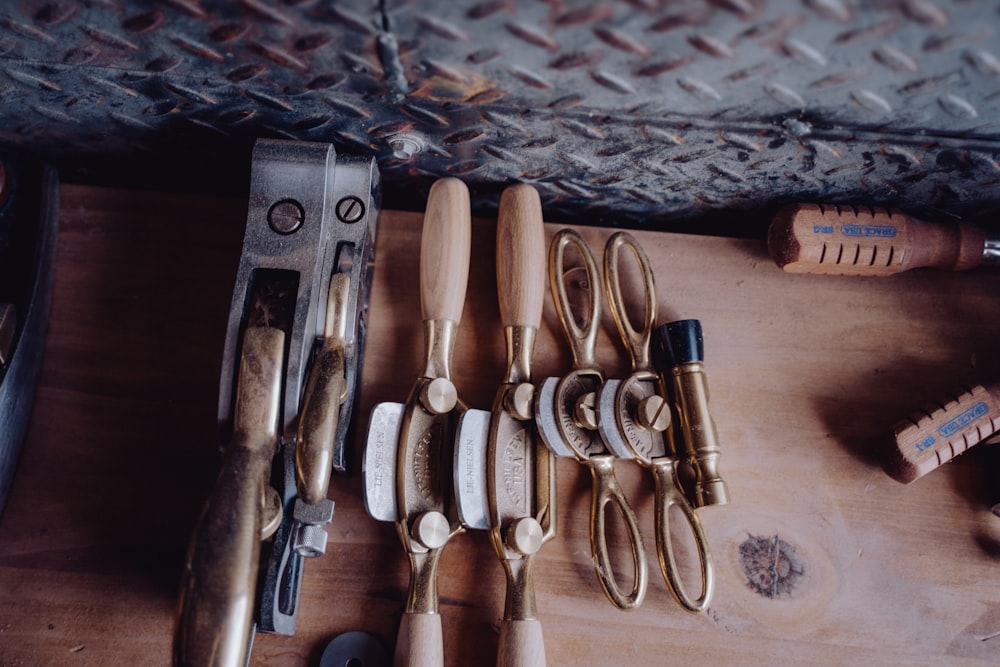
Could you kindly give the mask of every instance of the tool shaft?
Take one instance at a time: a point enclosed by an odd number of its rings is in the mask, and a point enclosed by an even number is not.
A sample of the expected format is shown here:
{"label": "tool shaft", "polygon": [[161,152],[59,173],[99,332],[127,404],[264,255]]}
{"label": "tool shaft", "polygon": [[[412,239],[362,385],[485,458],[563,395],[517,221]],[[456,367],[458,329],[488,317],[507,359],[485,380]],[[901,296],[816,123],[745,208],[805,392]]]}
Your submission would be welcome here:
{"label": "tool shaft", "polygon": [[886,472],[895,479],[904,483],[912,482],[992,435],[1000,428],[1000,384],[980,385],[957,393],[897,424],[894,430],[895,448],[891,456],[884,464]]}
{"label": "tool shaft", "polygon": [[815,204],[798,204],[786,207],[777,213],[770,226],[768,236],[769,251],[777,265],[787,272],[871,276],[886,276],[917,268],[925,267],[956,271],[974,268],[982,263],[998,263],[987,250],[986,233],[981,228],[965,223],[950,224],[926,222],[897,211],[874,208],[859,209]]}

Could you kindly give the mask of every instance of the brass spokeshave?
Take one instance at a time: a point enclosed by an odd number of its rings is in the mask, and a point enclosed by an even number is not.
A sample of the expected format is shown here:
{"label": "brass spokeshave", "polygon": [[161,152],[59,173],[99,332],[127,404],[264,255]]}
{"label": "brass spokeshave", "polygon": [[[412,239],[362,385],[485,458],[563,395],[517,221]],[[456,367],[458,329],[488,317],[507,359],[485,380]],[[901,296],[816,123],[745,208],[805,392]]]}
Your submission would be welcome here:
{"label": "brass spokeshave", "polygon": [[394,661],[396,666],[439,667],[443,664],[443,639],[437,592],[437,571],[443,548],[450,538],[462,530],[453,501],[450,469],[456,420],[466,410],[451,379],[451,360],[466,294],[471,246],[471,216],[468,188],[455,178],[437,180],[430,190],[423,225],[420,255],[420,290],[425,339],[425,366],[405,403],[379,403],[371,413],[363,465],[363,480],[366,509],[373,518],[394,523],[410,563],[410,585],[405,609],[398,632]]}
{"label": "brass spokeshave", "polygon": [[246,231],[232,300],[223,359],[218,417],[225,445],[220,474],[194,531],[183,570],[173,664],[194,667],[242,667],[248,662],[254,631],[294,634],[304,558],[323,554],[327,540],[325,525],[331,522],[335,505],[327,498],[332,470],[345,470],[345,444],[362,357],[379,200],[379,174],[372,158],[338,157],[330,144],[259,140],[254,148]]}
{"label": "brass spokeshave", "polygon": [[541,206],[537,192],[529,185],[517,185],[507,188],[501,196],[497,229],[497,275],[499,304],[507,351],[507,371],[490,411],[468,410],[460,421],[454,469],[456,493],[461,519],[468,528],[488,530],[493,547],[505,570],[507,583],[504,616],[501,624],[497,662],[498,667],[544,667],[545,659],[544,643],[535,600],[532,567],[536,553],[556,532],[556,494],[555,463],[548,449],[539,445],[534,422],[534,387],[531,377],[531,358],[544,300],[545,246]]}

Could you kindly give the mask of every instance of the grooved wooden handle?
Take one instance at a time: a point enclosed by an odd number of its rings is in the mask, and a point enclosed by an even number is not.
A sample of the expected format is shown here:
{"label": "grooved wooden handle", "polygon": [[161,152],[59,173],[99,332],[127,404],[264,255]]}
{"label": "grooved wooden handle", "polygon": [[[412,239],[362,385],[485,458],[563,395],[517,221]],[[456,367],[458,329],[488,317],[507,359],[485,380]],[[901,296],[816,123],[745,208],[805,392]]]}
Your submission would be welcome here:
{"label": "grooved wooden handle", "polygon": [[402,616],[398,632],[393,664],[397,667],[441,667],[444,661],[441,616],[436,613],[415,613],[407,612]]}
{"label": "grooved wooden handle", "polygon": [[886,472],[895,479],[904,483],[912,482],[990,436],[1000,428],[1000,385],[979,386],[966,391],[961,391],[897,424],[894,430],[896,448],[891,457],[884,465]]}
{"label": "grooved wooden handle", "polygon": [[770,253],[777,265],[787,272],[796,273],[885,276],[915,268],[928,267],[954,271],[975,268],[982,260],[986,233],[980,228],[965,223],[945,224],[925,222],[896,211],[881,209],[863,209],[813,204],[798,204],[786,207],[777,213],[769,227],[768,244]]}
{"label": "grooved wooden handle", "polygon": [[445,178],[437,181],[431,187],[425,211],[421,242],[420,265],[421,303],[423,320],[445,319],[460,323],[466,294],[471,248],[471,214],[469,192],[464,182],[454,178]]}
{"label": "grooved wooden handle", "polygon": [[519,620],[504,619],[501,624],[497,662],[497,667],[545,667],[546,662],[542,628],[539,619]]}
{"label": "grooved wooden handle", "polygon": [[498,290],[501,320],[504,326],[528,325],[537,328],[540,324],[546,280],[546,248],[540,199],[536,190],[529,185],[519,184],[507,188],[502,194],[499,208],[497,234],[497,268]]}

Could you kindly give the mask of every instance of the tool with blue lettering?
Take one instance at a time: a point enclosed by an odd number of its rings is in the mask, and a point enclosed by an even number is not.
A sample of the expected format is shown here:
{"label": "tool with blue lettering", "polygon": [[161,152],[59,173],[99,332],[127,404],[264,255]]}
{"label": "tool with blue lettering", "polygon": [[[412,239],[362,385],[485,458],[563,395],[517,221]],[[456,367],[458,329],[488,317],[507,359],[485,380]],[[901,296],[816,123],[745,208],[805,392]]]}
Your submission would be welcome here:
{"label": "tool with blue lettering", "polygon": [[243,667],[248,661],[254,630],[294,634],[304,558],[323,554],[334,507],[327,495],[332,471],[345,469],[345,446],[363,350],[379,191],[379,174],[372,158],[339,158],[330,144],[260,140],[254,148],[246,231],[231,306],[223,359],[218,416],[223,435],[229,435],[217,481],[195,529],[183,569],[173,664],[189,667]]}
{"label": "tool with blue lettering", "polygon": [[966,223],[935,223],[919,220],[901,212],[877,208],[861,208],[814,204],[797,204],[783,208],[773,217],[768,234],[768,247],[773,260],[784,272],[869,276],[886,276],[916,268],[929,267],[952,271],[971,269],[981,265],[1000,265],[1000,238],[974,225]]}
{"label": "tool with blue lettering", "polygon": [[993,435],[1000,429],[1000,386],[996,384],[963,389],[924,409],[897,424],[894,430],[895,448],[882,466],[889,475],[900,482],[909,483],[919,478]]}

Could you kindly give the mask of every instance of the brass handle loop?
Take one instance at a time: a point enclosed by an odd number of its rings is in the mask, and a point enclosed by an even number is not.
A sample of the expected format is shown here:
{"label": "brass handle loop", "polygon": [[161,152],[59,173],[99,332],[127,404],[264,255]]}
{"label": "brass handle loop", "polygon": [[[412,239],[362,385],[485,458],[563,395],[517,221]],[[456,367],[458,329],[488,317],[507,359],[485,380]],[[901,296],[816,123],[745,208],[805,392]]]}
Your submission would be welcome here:
{"label": "brass handle loop", "polygon": [[[699,612],[705,609],[710,602],[714,591],[714,569],[707,538],[701,523],[680,487],[673,458],[663,457],[654,460],[652,467],[655,476],[656,498],[655,522],[656,526],[657,551],[661,570],[670,591],[679,604],[691,612]],[[701,595],[695,599],[688,594],[680,580],[673,542],[671,537],[669,511],[672,506],[676,506],[681,512],[695,540],[700,567],[701,583]]]}
{"label": "brass handle loop", "polygon": [[[592,368],[595,363],[596,342],[600,320],[600,274],[595,260],[586,242],[576,231],[569,229],[562,229],[553,237],[549,253],[549,276],[550,288],[555,298],[556,311],[571,347],[575,368]],[[586,319],[578,320],[567,290],[565,263],[565,250],[570,245],[574,246],[583,261],[586,278],[586,291],[588,295]],[[577,323],[583,321],[583,326]]]}
{"label": "brass handle loop", "polygon": [[[613,317],[622,340],[630,354],[633,372],[652,370],[650,347],[651,337],[657,314],[654,277],[648,256],[632,235],[626,232],[617,232],[609,238],[605,247],[604,260],[605,283]],[[624,246],[630,250],[641,272],[643,281],[644,317],[642,328],[637,330],[630,319],[626,308],[619,271],[619,259],[620,251]]]}
{"label": "brass handle loop", "polygon": [[[625,610],[637,608],[643,601],[648,586],[648,568],[642,539],[636,515],[626,498],[614,472],[614,457],[610,455],[599,455],[588,458],[593,484],[591,511],[591,545],[601,585],[608,598],[618,607]],[[629,537],[633,563],[633,585],[630,593],[625,593],[618,583],[611,562],[607,540],[605,506],[612,502],[625,523]]]}

